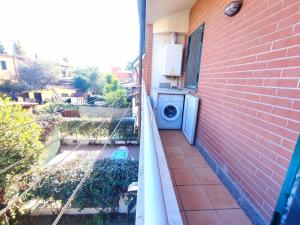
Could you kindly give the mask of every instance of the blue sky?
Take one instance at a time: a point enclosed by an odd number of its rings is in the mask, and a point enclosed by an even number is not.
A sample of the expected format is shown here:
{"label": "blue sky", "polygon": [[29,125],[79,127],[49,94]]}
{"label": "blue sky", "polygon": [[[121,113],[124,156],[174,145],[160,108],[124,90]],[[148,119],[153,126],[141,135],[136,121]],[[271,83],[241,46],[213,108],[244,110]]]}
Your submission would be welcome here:
{"label": "blue sky", "polygon": [[82,67],[89,66],[97,66],[102,70],[108,70],[112,66],[118,65],[122,66],[126,65],[126,62],[134,59],[138,55],[139,35],[139,26],[136,0],[24,0],[11,0],[7,1],[1,1],[1,8],[0,19],[1,23],[0,36],[0,40],[5,46],[10,54],[13,40],[20,40],[24,46],[29,55],[33,56],[36,52],[40,58],[46,60],[59,60],[64,57],[68,57],[71,64]]}

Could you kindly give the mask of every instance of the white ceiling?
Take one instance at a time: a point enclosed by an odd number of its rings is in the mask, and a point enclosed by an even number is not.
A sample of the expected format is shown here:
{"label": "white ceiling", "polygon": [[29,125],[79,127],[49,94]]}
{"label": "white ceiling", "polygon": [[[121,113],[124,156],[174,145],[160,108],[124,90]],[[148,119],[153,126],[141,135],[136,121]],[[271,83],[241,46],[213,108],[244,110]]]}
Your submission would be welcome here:
{"label": "white ceiling", "polygon": [[163,17],[173,13],[176,12],[191,8],[197,0],[148,0],[147,3],[147,23],[152,23]]}

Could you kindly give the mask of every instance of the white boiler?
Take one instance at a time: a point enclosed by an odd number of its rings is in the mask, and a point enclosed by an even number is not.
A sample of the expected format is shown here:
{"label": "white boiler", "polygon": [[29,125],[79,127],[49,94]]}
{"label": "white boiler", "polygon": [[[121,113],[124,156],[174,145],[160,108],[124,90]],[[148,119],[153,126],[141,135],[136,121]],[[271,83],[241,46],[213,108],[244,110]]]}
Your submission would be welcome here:
{"label": "white boiler", "polygon": [[164,48],[163,68],[163,75],[170,76],[181,76],[182,58],[183,49],[183,45],[179,44],[166,44]]}

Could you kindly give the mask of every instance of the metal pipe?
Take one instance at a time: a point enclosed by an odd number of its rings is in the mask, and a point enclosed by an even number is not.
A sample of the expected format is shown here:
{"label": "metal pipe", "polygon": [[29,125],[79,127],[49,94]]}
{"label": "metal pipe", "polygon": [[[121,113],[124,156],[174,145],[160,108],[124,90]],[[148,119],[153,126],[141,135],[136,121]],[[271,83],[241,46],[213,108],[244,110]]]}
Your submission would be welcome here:
{"label": "metal pipe", "polygon": [[142,73],[143,67],[143,56],[145,49],[145,36],[146,28],[145,30],[146,22],[146,0],[137,0],[139,1],[140,23],[140,37],[139,56],[139,72],[138,70],[139,78],[139,103],[138,118],[139,138],[141,137],[140,132],[141,134],[141,111],[142,91],[142,87],[143,71]]}
{"label": "metal pipe", "polygon": [[168,225],[168,222],[166,208],[163,191],[161,178],[159,169],[158,160],[156,152],[156,147],[154,139],[153,128],[152,123],[156,120],[152,117],[150,117],[150,107],[151,107],[149,98],[146,92],[145,85],[143,85],[142,90],[142,108],[143,134],[144,138],[143,142],[144,158],[144,225],[151,225],[155,224],[164,225]]}

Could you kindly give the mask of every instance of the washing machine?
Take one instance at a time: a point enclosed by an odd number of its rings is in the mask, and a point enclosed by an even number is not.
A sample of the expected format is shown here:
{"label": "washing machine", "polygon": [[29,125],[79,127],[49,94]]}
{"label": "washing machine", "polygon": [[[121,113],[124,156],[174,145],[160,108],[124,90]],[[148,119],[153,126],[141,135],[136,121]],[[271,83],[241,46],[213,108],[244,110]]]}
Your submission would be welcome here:
{"label": "washing machine", "polygon": [[184,104],[184,95],[182,94],[158,94],[157,103],[157,108],[156,112],[157,120],[157,125],[159,129],[181,129],[182,125],[183,110]]}

